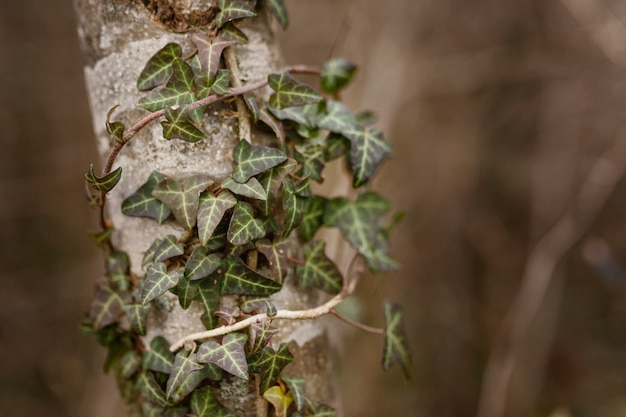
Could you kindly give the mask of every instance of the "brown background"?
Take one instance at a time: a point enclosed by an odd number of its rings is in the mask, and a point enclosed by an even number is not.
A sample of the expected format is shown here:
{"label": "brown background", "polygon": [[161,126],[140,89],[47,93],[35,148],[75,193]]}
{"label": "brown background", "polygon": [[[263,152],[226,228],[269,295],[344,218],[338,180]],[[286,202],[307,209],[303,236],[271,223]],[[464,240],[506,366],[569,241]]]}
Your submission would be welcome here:
{"label": "brown background", "polygon": [[[626,20],[625,2],[597,0],[576,20],[562,1],[543,0],[392,0],[290,0],[291,31],[280,36],[287,62],[317,64],[332,56],[347,56],[361,67],[357,80],[344,96],[355,110],[375,109],[395,149],[395,158],[386,164],[374,186],[407,214],[393,236],[393,251],[404,266],[401,271],[365,280],[357,305],[365,322],[380,325],[380,299],[390,298],[405,304],[416,377],[412,386],[403,383],[398,369],[383,374],[379,366],[381,343],[378,337],[347,329],[338,367],[347,416],[474,416],[489,350],[517,288],[530,248],[568,206],[595,158],[615,139],[623,121],[626,90],[624,68],[614,56],[609,60],[594,26],[586,23],[601,11],[623,25]],[[117,416],[118,401],[109,379],[99,373],[103,353],[77,327],[88,306],[94,280],[101,268],[97,252],[86,236],[94,220],[84,201],[82,175],[96,157],[71,1],[0,0],[0,264],[0,417]],[[622,265],[626,258],[626,186],[621,182],[589,231],[560,264],[528,349],[507,401],[507,416],[613,416],[626,414],[626,276]]]}

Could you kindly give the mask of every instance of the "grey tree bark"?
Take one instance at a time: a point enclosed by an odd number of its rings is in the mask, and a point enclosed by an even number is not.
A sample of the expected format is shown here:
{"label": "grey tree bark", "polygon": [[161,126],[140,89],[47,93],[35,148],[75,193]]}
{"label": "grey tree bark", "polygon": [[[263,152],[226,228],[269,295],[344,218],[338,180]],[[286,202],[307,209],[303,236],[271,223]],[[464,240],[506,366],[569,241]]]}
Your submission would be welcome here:
{"label": "grey tree bark", "polygon": [[[105,127],[107,111],[118,104],[114,118],[130,126],[147,113],[135,105],[142,95],[135,87],[137,78],[148,59],[168,42],[177,42],[190,50],[189,33],[208,29],[217,12],[216,0],[75,0],[79,35],[86,62],[85,76],[99,153],[104,161],[111,149]],[[153,220],[123,216],[120,209],[123,199],[134,192],[154,170],[175,178],[202,173],[221,180],[232,171],[232,150],[238,140],[239,127],[237,117],[233,116],[234,104],[225,103],[214,107],[205,118],[205,131],[209,132],[209,138],[196,144],[163,140],[160,124],[154,123],[143,130],[123,149],[114,167],[123,166],[122,180],[109,196],[107,210],[115,228],[113,240],[116,247],[128,253],[132,271],[139,276],[146,274],[140,266],[143,254],[155,238],[171,234],[181,237],[185,230],[174,224],[157,225]],[[319,321],[279,322],[280,332],[271,342],[276,345],[287,341],[296,359],[284,370],[287,374],[305,378],[307,382],[307,395],[313,399],[338,407],[325,328]],[[243,24],[242,29],[250,39],[250,44],[235,47],[243,82],[260,80],[279,67],[280,60],[267,12]],[[171,342],[191,333],[204,330],[200,321],[201,307],[192,305],[188,310],[182,310],[172,295],[169,312],[150,313],[149,321],[150,331],[146,338],[148,343],[155,335],[162,335]],[[275,298],[278,308],[300,309],[318,305],[319,297],[313,293],[300,293],[287,284]],[[254,392],[244,402],[230,405],[243,416],[256,416]],[[252,128],[252,142],[266,142],[268,138]]]}

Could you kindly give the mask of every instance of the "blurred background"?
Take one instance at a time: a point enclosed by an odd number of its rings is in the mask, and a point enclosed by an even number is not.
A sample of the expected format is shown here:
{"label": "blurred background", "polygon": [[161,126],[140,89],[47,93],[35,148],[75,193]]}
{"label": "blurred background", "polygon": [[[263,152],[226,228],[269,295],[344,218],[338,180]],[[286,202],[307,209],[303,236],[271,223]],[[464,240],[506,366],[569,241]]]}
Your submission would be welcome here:
{"label": "blurred background", "polygon": [[[392,249],[403,270],[364,280],[358,295],[364,322],[381,325],[380,300],[388,297],[405,305],[408,335],[413,351],[415,381],[405,385],[397,368],[386,374],[380,368],[380,338],[346,328],[338,366],[346,417],[393,416],[626,416],[626,183],[620,180],[626,161],[624,123],[626,96],[626,2],[618,0],[317,0],[288,0],[290,32],[278,34],[287,63],[318,64],[332,56],[346,56],[360,66],[359,75],[344,97],[354,110],[373,110],[394,146],[395,158],[385,165],[374,186],[406,214],[393,236]],[[0,417],[108,417],[121,414],[113,382],[100,372],[103,352],[77,328],[91,300],[94,280],[102,270],[98,252],[87,237],[95,222],[83,196],[83,174],[96,154],[71,1],[0,0],[0,403]]]}

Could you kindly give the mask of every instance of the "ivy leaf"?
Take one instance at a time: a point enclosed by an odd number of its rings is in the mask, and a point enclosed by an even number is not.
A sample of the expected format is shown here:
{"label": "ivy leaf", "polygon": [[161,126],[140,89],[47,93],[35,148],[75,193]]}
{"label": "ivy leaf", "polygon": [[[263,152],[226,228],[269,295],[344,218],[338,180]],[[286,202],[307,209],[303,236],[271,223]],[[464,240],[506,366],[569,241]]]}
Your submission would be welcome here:
{"label": "ivy leaf", "polygon": [[196,296],[196,300],[202,304],[205,313],[201,316],[201,320],[206,329],[210,330],[216,327],[217,323],[217,318],[213,313],[219,308],[220,302],[219,289],[218,285],[217,274],[213,274],[200,282]]}
{"label": "ivy leaf", "polygon": [[283,236],[288,236],[292,230],[300,224],[304,213],[305,203],[305,199],[297,195],[293,182],[290,178],[286,178],[283,183],[284,184],[283,191],[283,207],[285,211],[285,215],[283,231]]}
{"label": "ivy leaf", "polygon": [[219,69],[216,74],[215,78],[211,84],[211,89],[212,93],[216,94],[221,95],[228,93],[230,85],[230,71],[225,69]]}
{"label": "ivy leaf", "polygon": [[148,313],[151,307],[138,304],[124,304],[124,310],[127,316],[131,325],[131,329],[136,333],[141,336],[145,336],[147,331],[147,321]]}
{"label": "ivy leaf", "polygon": [[187,417],[188,407],[184,405],[183,406],[166,408],[163,412],[162,416],[165,417]]}
{"label": "ivy leaf", "polygon": [[228,22],[223,25],[219,33],[222,38],[226,40],[230,40],[234,41],[239,44],[248,44],[249,42],[247,35],[231,22]]}
{"label": "ivy leaf", "polygon": [[282,343],[277,351],[275,351],[270,347],[266,347],[261,351],[249,357],[249,368],[250,372],[259,373],[261,374],[261,382],[260,389],[263,393],[275,384],[280,373],[285,366],[293,361],[293,356],[289,351],[287,343]]}
{"label": "ivy leaf", "polygon": [[194,143],[199,141],[205,138],[205,134],[198,128],[189,121],[188,114],[185,108],[174,109],[170,107],[165,107],[165,116],[168,121],[162,121],[163,133],[164,138],[168,140],[174,139],[178,139]]}
{"label": "ivy leaf", "polygon": [[318,182],[323,182],[322,172],[325,166],[323,158],[324,157],[323,148],[317,145],[315,146],[307,146],[300,149],[303,152],[296,151],[294,155],[296,160],[301,164],[301,168],[297,175],[304,178],[309,178]]}
{"label": "ivy leaf", "polygon": [[319,118],[318,123],[319,127],[341,135],[343,135],[359,127],[359,124],[357,120],[343,103],[331,101],[327,103],[326,112]]}
{"label": "ivy leaf", "polygon": [[198,291],[198,282],[191,281],[184,275],[183,275],[176,286],[170,291],[178,296],[179,302],[183,309],[187,309],[191,305],[191,301],[195,299]]}
{"label": "ivy leaf", "polygon": [[[205,365],[202,369],[195,371],[191,372],[185,376],[182,382],[171,394],[171,398],[174,403],[178,403],[184,400],[188,395],[192,393],[199,384],[208,377],[210,372]],[[182,417],[186,417],[186,413],[185,415]],[[188,410],[187,406],[185,409]]]}
{"label": "ivy leaf", "polygon": [[200,195],[198,215],[198,234],[202,244],[205,245],[209,240],[222,220],[227,210],[235,206],[237,200],[231,192],[225,190],[216,196],[212,193],[207,191]]}
{"label": "ivy leaf", "polygon": [[141,363],[141,359],[139,355],[136,351],[131,350],[124,354],[120,360],[119,365],[119,371],[122,377],[128,379],[132,377],[139,369]]}
{"label": "ivy leaf", "polygon": [[270,320],[265,320],[260,323],[254,323],[250,326],[249,333],[249,356],[261,351],[270,341],[272,337],[278,333],[278,329],[272,326]]}
{"label": "ivy leaf", "polygon": [[125,128],[124,124],[120,122],[111,122],[110,119],[111,116],[115,110],[120,105],[116,105],[108,111],[105,124],[106,130],[113,144],[114,143],[123,143],[123,136]]}
{"label": "ivy leaf", "polygon": [[202,71],[201,82],[202,85],[210,86],[214,82],[219,66],[222,53],[225,48],[236,44],[235,40],[226,39],[221,36],[211,39],[206,35],[199,33],[193,33],[191,40],[197,47],[198,51],[198,55],[200,62]]}
{"label": "ivy leaf", "polygon": [[301,411],[305,404],[306,395],[305,394],[305,380],[301,378],[292,377],[286,376],[282,376],[281,379],[286,385],[293,397],[297,410]]}
{"label": "ivy leaf", "polygon": [[218,28],[222,27],[227,22],[237,19],[256,16],[256,13],[253,5],[244,0],[219,0],[218,6],[219,4],[220,11],[216,17],[215,21]]}
{"label": "ivy leaf", "polygon": [[336,93],[347,85],[351,80],[356,72],[356,66],[352,63],[342,58],[328,60],[323,66],[321,77],[321,84],[324,91],[328,93]]}
{"label": "ivy leaf", "polygon": [[110,276],[111,281],[120,292],[128,291],[130,282],[128,274],[129,274],[130,264],[129,257],[125,252],[117,251],[113,251],[106,259],[106,273],[109,278]]}
{"label": "ivy leaf", "polygon": [[142,185],[136,192],[125,199],[122,204],[121,209],[123,214],[134,217],[147,217],[156,220],[160,225],[170,216],[171,212],[165,204],[152,196],[152,192],[158,183],[167,177],[159,172],[153,171],[148,178],[147,182]]}
{"label": "ivy leaf", "polygon": [[263,397],[274,406],[276,417],[287,417],[287,414],[289,407],[293,401],[293,396],[292,398],[291,391],[285,394],[279,386],[273,386],[268,389],[263,393]]}
{"label": "ivy leaf", "polygon": [[198,361],[204,363],[211,363],[216,365],[231,374],[243,379],[248,379],[248,366],[245,355],[244,348],[247,339],[247,335],[240,333],[230,333],[224,336],[221,345],[214,340],[210,340],[201,344],[198,350],[197,357]]}
{"label": "ivy leaf", "polygon": [[[331,407],[325,404],[320,403],[313,400],[307,399],[306,404],[313,414],[310,414],[310,417],[336,417],[336,411]],[[294,417],[298,417],[303,415],[295,412]]]}
{"label": "ivy leaf", "polygon": [[325,208],[327,199],[317,195],[314,196],[306,200],[304,215],[301,222],[299,232],[300,232],[300,236],[306,243],[312,239],[323,223]]}
{"label": "ivy leaf", "polygon": [[183,179],[180,183],[170,178],[165,179],[158,184],[153,190],[152,195],[164,203],[172,212],[180,224],[187,230],[191,230],[195,223],[199,205],[199,194],[210,185],[214,182],[201,174]]}
{"label": "ivy leaf", "polygon": [[151,245],[146,251],[142,260],[142,267],[153,261],[155,252],[157,247],[159,246],[162,240],[157,238],[153,241]]}
{"label": "ivy leaf", "polygon": [[407,380],[411,380],[412,376],[412,363],[409,352],[408,344],[404,329],[404,316],[403,311],[400,305],[386,300],[383,305],[385,320],[383,360],[383,368],[388,371],[394,363],[398,363],[401,367]]}
{"label": "ivy leaf", "polygon": [[238,195],[246,197],[253,198],[259,200],[267,200],[267,195],[265,191],[257,179],[253,177],[248,180],[247,182],[243,183],[236,182],[235,180],[230,177],[225,178],[221,185],[224,188],[229,190]]}
{"label": "ivy leaf", "polygon": [[287,159],[287,155],[279,149],[256,145],[252,145],[246,141],[240,141],[233,151],[233,157],[237,164],[232,176],[234,180],[240,183],[245,183],[251,177],[265,171],[282,163]]}
{"label": "ivy leaf", "polygon": [[184,254],[184,245],[177,242],[177,238],[173,235],[169,234],[162,239],[157,247],[155,248],[153,258],[153,262],[161,262],[170,258]]}
{"label": "ivy leaf", "polygon": [[178,58],[182,57],[182,50],[181,46],[175,43],[169,43],[149,59],[149,60],[139,76],[137,83],[137,88],[142,91],[149,90],[164,83],[172,74],[172,63]]}
{"label": "ivy leaf", "polygon": [[[186,381],[190,381],[186,377],[191,373],[195,371],[196,372],[203,368],[196,360],[196,354],[192,353],[188,355],[186,351],[180,351],[176,356],[166,387],[166,394],[168,399],[171,399],[173,394],[180,389],[182,384]],[[182,390],[190,392],[194,389],[190,390],[187,388]]]}
{"label": "ivy leaf", "polygon": [[268,297],[261,297],[249,298],[245,296],[240,299],[242,301],[240,305],[241,310],[245,313],[251,314],[255,312],[259,312],[265,310],[268,317],[272,317],[275,316],[277,311],[275,306]]}
{"label": "ivy leaf", "polygon": [[259,110],[258,118],[272,130],[275,134],[281,144],[285,142],[285,137],[286,139],[283,123],[277,119],[264,107]]}
{"label": "ivy leaf", "polygon": [[269,102],[270,106],[280,110],[287,107],[301,106],[322,101],[322,96],[317,93],[314,89],[292,78],[288,72],[278,74],[270,74],[268,77],[268,84],[275,92],[270,97]]}
{"label": "ivy leaf", "polygon": [[195,101],[195,97],[193,92],[195,88],[193,69],[185,62],[179,58],[175,58],[171,64],[172,72],[171,76],[163,87],[160,87],[153,90],[145,97],[139,100],[138,105],[147,110],[153,112],[163,109],[167,107],[180,106]]}
{"label": "ivy leaf", "polygon": [[150,343],[150,350],[144,353],[142,361],[142,366],[144,370],[150,370],[160,372],[167,374],[171,373],[172,367],[174,363],[174,355],[170,352],[169,347],[170,345],[164,337],[160,336],[156,336]]}
{"label": "ivy leaf", "polygon": [[172,272],[168,273],[165,264],[160,263],[150,265],[146,278],[143,282],[141,297],[141,303],[145,305],[159,296],[163,294],[168,290],[176,286],[183,274],[183,269],[178,269]]}
{"label": "ivy leaf", "polygon": [[305,289],[311,287],[319,288],[331,294],[336,294],[342,289],[343,281],[343,277],[334,263],[325,255],[325,242],[320,240],[307,243],[304,247],[306,262],[301,265],[297,265],[296,270],[300,285]]}
{"label": "ivy leaf", "polygon": [[232,307],[222,306],[217,310],[213,313],[218,317],[225,321],[227,325],[231,325],[235,323],[237,319],[241,314],[241,311],[239,307]]}
{"label": "ivy leaf", "polygon": [[282,286],[278,283],[259,274],[247,267],[239,257],[234,255],[230,255],[225,258],[226,271],[221,281],[220,290],[220,295],[231,295],[235,294],[240,295],[263,296],[268,296],[280,290]]}
{"label": "ivy leaf", "polygon": [[185,275],[190,281],[199,280],[212,274],[221,264],[221,258],[216,255],[211,253],[204,247],[200,246],[195,249],[194,250],[187,261],[185,268]]}
{"label": "ivy leaf", "polygon": [[157,405],[161,407],[166,407],[172,405],[168,400],[166,395],[157,382],[152,374],[148,372],[143,372],[139,374],[137,382],[137,387],[140,393],[145,397],[152,403]]}
{"label": "ivy leaf", "polygon": [[237,417],[231,411],[219,403],[215,395],[211,386],[205,386],[194,391],[191,398],[191,410],[196,417]]}
{"label": "ivy leaf", "polygon": [[283,29],[287,29],[289,23],[288,21],[288,17],[285,5],[283,0],[264,0],[264,2],[269,8],[273,15],[281,25]]}
{"label": "ivy leaf", "polygon": [[342,156],[346,155],[350,148],[350,141],[343,136],[335,133],[332,133],[327,136],[326,145],[324,151],[324,159],[328,162],[336,159]]}
{"label": "ivy leaf", "polygon": [[245,245],[256,239],[262,238],[265,234],[265,231],[263,227],[263,222],[259,219],[254,219],[254,210],[250,204],[242,201],[239,201],[235,207],[233,214],[231,218],[227,237],[229,242],[235,245]]}
{"label": "ivy leaf", "polygon": [[117,321],[123,313],[124,299],[108,285],[99,285],[96,290],[95,296],[90,309],[90,319],[93,325],[94,329],[99,330]]}
{"label": "ivy leaf", "polygon": [[284,239],[276,238],[272,243],[267,239],[263,239],[256,242],[255,245],[258,251],[262,253],[268,261],[270,265],[270,267],[277,282],[282,283],[287,274],[289,267],[287,260],[291,246],[291,241],[288,239]]}
{"label": "ivy leaf", "polygon": [[270,214],[275,206],[277,198],[277,194],[285,178],[294,171],[297,165],[296,161],[292,159],[288,159],[283,163],[266,171],[259,177],[259,181],[264,190],[267,195],[267,199],[261,203],[261,210],[265,216]]}
{"label": "ivy leaf", "polygon": [[85,176],[87,182],[91,184],[93,188],[97,191],[107,193],[113,189],[117,184],[121,177],[122,171],[122,167],[119,167],[113,171],[106,175],[102,177],[98,177],[94,174],[93,169],[93,164],[91,164],[88,172]]}
{"label": "ivy leaf", "polygon": [[352,171],[354,175],[353,186],[356,188],[364,184],[371,178],[383,159],[391,154],[392,150],[390,144],[384,139],[381,131],[377,129],[361,127],[346,132],[345,135],[351,142],[351,149],[350,158]]}

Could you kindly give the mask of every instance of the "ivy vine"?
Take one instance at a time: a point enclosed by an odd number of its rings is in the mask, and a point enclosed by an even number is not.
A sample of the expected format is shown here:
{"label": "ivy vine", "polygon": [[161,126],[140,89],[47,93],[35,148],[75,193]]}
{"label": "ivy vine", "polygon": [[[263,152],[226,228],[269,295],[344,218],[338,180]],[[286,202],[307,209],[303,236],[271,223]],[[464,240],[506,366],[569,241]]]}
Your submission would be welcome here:
{"label": "ivy vine", "polygon": [[[353,263],[363,258],[369,270],[376,272],[397,269],[398,263],[389,255],[388,238],[392,226],[381,220],[391,207],[382,196],[366,188],[381,162],[391,154],[391,148],[368,114],[353,114],[343,104],[292,78],[291,73],[312,73],[320,76],[322,93],[334,99],[353,77],[357,67],[343,59],[333,59],[320,68],[295,65],[255,83],[233,82],[234,72],[222,67],[225,49],[248,41],[236,24],[242,19],[257,15],[253,0],[220,0],[215,33],[191,35],[194,53],[183,57],[183,45],[169,43],[151,57],[137,80],[137,89],[147,92],[137,105],[150,113],[130,127],[112,119],[116,107],[107,114],[106,128],[113,146],[100,177],[91,165],[85,179],[95,192],[90,199],[99,209],[102,231],[93,236],[106,251],[106,278],[99,283],[84,329],[109,349],[105,367],[114,371],[124,399],[135,404],[135,416],[236,416],[220,402],[215,391],[224,379],[248,379],[258,373],[260,394],[271,404],[277,416],[334,416],[334,409],[306,396],[306,380],[282,374],[282,369],[294,359],[286,343],[274,350],[268,343],[277,331],[276,320],[313,319],[329,313],[365,330],[384,335],[383,366],[386,370],[398,362],[408,379],[411,370],[401,306],[386,300],[383,306],[385,329],[370,328],[341,316],[334,308],[355,290],[360,274],[343,275],[325,252],[325,242],[314,238],[321,227],[337,228],[358,254]],[[219,180],[202,175],[174,179],[154,170],[139,188],[124,200],[120,209],[126,216],[150,218],[159,224],[173,221],[188,232],[182,239],[170,234],[154,241],[142,259],[146,274],[138,278],[131,273],[129,257],[115,248],[111,239],[113,228],[104,211],[107,195],[123,177],[122,167],[112,169],[122,148],[146,125],[160,119],[164,139],[195,143],[207,138],[200,123],[211,104],[233,97],[242,97],[253,123],[264,123],[276,132],[277,147],[260,146],[242,139],[233,150],[235,166],[230,176]],[[183,310],[198,302],[204,310],[201,320],[206,331],[189,335],[175,342],[156,336],[145,347],[141,337],[147,335],[149,310],[162,307],[162,298],[168,291],[176,295]],[[314,193],[310,182],[321,182],[326,163],[344,157],[359,195],[353,201],[344,197],[328,199]],[[274,305],[271,296],[281,290],[290,270],[301,289],[316,288],[329,294],[329,300],[315,308],[293,311]],[[289,22],[282,0],[266,0],[266,5],[284,28]],[[267,102],[249,94],[268,85],[274,91]],[[236,296],[238,305],[221,305],[222,296]]]}

